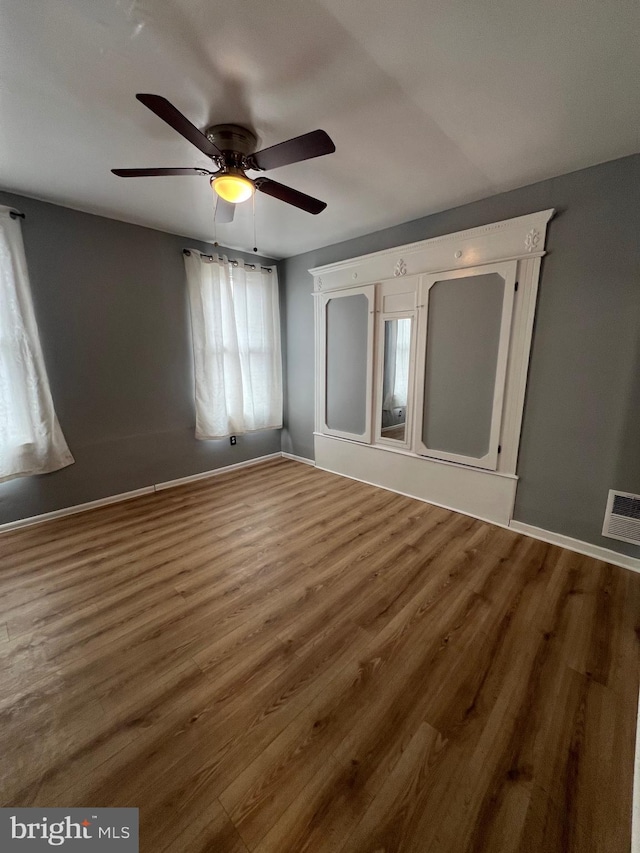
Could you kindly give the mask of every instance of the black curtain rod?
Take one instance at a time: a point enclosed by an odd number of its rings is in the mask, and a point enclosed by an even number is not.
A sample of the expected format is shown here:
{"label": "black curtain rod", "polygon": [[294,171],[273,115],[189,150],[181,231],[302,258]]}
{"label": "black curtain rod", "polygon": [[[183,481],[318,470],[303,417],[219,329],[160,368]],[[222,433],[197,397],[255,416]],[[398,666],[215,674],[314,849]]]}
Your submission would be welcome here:
{"label": "black curtain rod", "polygon": [[[203,253],[198,253],[201,257],[210,260],[220,260],[219,256],[208,255]],[[235,267],[239,264],[238,260],[232,259],[227,260],[231,265]],[[192,253],[192,251],[188,249],[183,249],[183,254],[189,257]],[[256,266],[255,264],[245,263],[245,267],[255,270]],[[272,268],[268,267],[261,266],[260,269],[264,270],[270,273],[272,272]]]}
{"label": "black curtain rod", "polygon": [[10,210],[9,214],[12,219],[15,219],[20,218],[25,219],[26,217],[24,213],[14,210]]}

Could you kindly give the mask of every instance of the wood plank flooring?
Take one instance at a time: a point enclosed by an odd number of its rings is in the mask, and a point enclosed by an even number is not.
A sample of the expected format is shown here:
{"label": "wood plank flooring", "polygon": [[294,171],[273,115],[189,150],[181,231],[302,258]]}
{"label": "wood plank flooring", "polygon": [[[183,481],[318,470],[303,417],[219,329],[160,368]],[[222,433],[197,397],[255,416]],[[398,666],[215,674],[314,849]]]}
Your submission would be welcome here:
{"label": "wood plank flooring", "polygon": [[0,806],[139,806],[142,853],[472,853],[628,853],[640,655],[640,575],[469,518],[292,462],[278,460],[0,536]]}

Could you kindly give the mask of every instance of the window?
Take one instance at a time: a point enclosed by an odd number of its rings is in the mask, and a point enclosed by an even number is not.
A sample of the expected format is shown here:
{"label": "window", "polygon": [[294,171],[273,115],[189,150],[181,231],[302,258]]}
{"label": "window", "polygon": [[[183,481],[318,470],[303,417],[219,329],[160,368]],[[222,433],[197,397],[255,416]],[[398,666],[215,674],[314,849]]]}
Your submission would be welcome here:
{"label": "window", "polygon": [[242,262],[229,262],[226,257],[212,258],[191,250],[185,257],[192,325],[195,374],[196,438],[209,439],[259,430],[282,428],[282,375],[277,269],[246,265]]}
{"label": "window", "polygon": [[20,224],[12,218],[10,208],[0,206],[0,481],[20,476],[50,472],[69,465],[74,461],[69,451],[55,414],[42,354],[32,303]]}

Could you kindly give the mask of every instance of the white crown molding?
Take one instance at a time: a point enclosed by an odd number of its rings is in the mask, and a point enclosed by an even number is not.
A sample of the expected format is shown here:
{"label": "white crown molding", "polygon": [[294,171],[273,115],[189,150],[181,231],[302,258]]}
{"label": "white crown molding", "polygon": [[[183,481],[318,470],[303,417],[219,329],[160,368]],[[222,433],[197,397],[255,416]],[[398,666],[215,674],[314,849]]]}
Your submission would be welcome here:
{"label": "white crown molding", "polygon": [[545,244],[547,224],[555,213],[554,208],[535,213],[395,247],[330,264],[309,269],[314,278],[314,291],[323,292],[420,273],[432,273],[509,260],[518,260],[523,258],[540,257],[545,254],[541,249]]}

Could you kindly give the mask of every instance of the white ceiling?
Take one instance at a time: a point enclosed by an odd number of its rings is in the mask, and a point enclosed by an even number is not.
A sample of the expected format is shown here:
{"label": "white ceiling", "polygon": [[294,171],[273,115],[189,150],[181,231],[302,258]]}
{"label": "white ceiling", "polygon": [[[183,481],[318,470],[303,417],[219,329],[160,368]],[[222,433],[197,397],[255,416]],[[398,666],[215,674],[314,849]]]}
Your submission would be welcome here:
{"label": "white ceiling", "polygon": [[[253,125],[264,147],[321,127],[335,140],[337,153],[268,173],[275,179],[329,202],[326,210],[316,218],[259,193],[256,202],[257,244],[262,255],[286,257],[556,175],[636,152],[640,147],[640,4],[635,0],[538,0],[246,0],[0,0],[0,184],[4,189],[207,241],[213,239],[213,197],[205,177],[120,179],[109,173],[112,167],[210,165],[209,160],[134,99],[136,91],[163,94],[198,127],[227,122]],[[220,243],[245,250],[253,246],[251,203],[239,207],[234,224],[217,226]]]}

